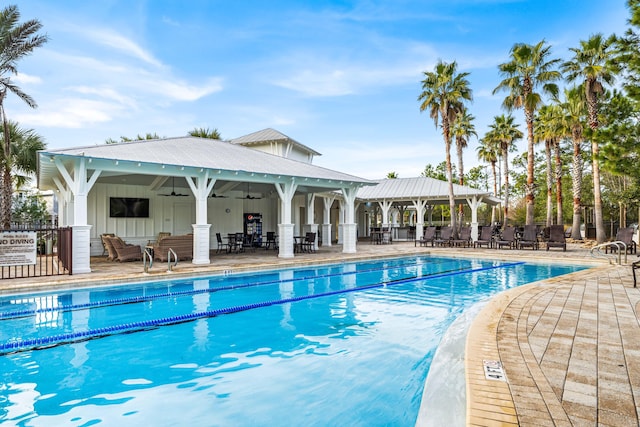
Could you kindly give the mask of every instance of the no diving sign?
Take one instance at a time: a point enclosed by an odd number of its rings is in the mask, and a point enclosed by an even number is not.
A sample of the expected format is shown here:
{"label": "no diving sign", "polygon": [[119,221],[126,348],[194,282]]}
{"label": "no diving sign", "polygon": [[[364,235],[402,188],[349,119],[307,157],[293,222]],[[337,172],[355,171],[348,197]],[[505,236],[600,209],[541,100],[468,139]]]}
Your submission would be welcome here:
{"label": "no diving sign", "polygon": [[483,364],[485,376],[486,380],[493,380],[506,382],[506,376],[503,369],[502,365],[500,361],[488,360],[483,360]]}

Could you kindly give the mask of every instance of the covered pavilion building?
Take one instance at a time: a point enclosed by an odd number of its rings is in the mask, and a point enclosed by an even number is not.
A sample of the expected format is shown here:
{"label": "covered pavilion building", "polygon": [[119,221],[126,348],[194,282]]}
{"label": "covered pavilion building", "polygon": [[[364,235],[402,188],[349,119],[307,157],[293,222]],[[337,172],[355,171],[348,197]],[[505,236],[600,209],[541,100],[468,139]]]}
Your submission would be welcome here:
{"label": "covered pavilion building", "polygon": [[[60,225],[72,227],[74,274],[91,272],[90,256],[102,254],[101,233],[114,233],[128,241],[143,246],[162,232],[177,234],[193,234],[193,264],[208,264],[216,242],[215,235],[242,231],[247,215],[259,214],[262,220],[262,232],[275,231],[279,238],[278,257],[294,257],[294,236],[310,232],[317,233],[316,245],[342,244],[344,253],[355,253],[358,236],[367,236],[371,222],[370,207],[377,204],[382,209],[383,223],[395,224],[388,216],[402,205],[415,209],[416,227],[421,232],[426,206],[449,203],[445,183],[429,178],[414,178],[373,181],[314,165],[312,161],[319,153],[273,129],[266,129],[229,141],[190,137],[168,138],[40,151],[38,155],[38,189],[54,190],[58,196]],[[456,185],[456,199],[469,204],[475,213],[480,202],[491,202],[489,193]],[[142,214],[113,215],[110,209],[113,199],[139,200],[148,207]]]}

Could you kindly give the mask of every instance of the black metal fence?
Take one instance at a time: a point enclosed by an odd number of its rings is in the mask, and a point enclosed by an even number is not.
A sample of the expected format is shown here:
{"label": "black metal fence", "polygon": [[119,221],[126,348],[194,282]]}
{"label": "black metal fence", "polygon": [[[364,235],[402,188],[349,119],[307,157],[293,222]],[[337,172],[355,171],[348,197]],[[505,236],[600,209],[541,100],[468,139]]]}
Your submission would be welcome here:
{"label": "black metal fence", "polygon": [[21,265],[0,265],[0,279],[7,279],[67,275],[72,275],[72,230],[69,226],[61,228],[52,223],[22,224],[12,224],[11,231],[36,232],[37,239],[36,248],[37,251],[35,264]]}

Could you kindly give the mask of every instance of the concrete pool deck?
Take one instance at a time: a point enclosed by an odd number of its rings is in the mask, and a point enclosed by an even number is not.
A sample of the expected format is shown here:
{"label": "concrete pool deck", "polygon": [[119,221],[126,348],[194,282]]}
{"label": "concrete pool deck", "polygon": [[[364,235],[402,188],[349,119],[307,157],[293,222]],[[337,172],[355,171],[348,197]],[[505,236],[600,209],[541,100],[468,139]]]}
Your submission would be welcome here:
{"label": "concrete pool deck", "polygon": [[[119,263],[106,262],[104,257],[91,258],[91,274],[0,281],[0,294],[18,293],[93,285],[110,285],[124,282],[167,279],[182,276],[291,266],[381,257],[424,254],[581,264],[597,267],[515,288],[497,295],[482,308],[469,327],[465,355],[467,402],[466,424],[474,426],[560,426],[583,425],[638,426],[640,418],[640,325],[637,311],[640,307],[640,288],[633,288],[630,266],[609,265],[606,260],[596,260],[580,244],[569,244],[566,253],[559,250],[511,250],[415,247],[413,242],[395,242],[390,245],[372,245],[367,241],[359,241],[356,254],[343,254],[341,246],[321,247],[316,254],[298,254],[292,259],[279,259],[276,252],[262,249],[242,254],[212,254],[210,265],[195,266],[182,261],[168,274],[166,263],[155,263],[148,274],[144,274],[141,262]],[[483,361],[502,361],[506,381],[486,379]],[[630,254],[629,262],[638,258]]]}

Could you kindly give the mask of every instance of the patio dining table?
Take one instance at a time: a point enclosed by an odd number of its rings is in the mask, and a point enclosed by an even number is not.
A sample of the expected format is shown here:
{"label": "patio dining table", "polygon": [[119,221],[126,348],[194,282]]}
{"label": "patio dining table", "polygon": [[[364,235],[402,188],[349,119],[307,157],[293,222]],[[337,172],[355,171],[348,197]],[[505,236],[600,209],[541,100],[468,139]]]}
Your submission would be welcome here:
{"label": "patio dining table", "polygon": [[243,252],[243,248],[244,238],[242,233],[229,233],[226,238],[228,245],[228,252],[233,252],[237,253],[239,252]]}

